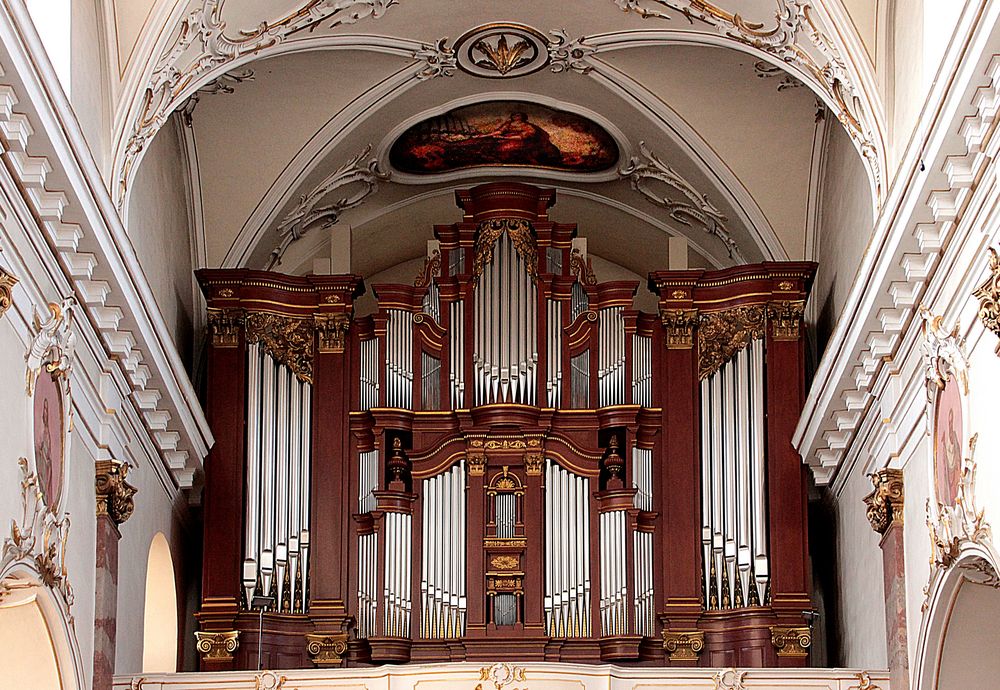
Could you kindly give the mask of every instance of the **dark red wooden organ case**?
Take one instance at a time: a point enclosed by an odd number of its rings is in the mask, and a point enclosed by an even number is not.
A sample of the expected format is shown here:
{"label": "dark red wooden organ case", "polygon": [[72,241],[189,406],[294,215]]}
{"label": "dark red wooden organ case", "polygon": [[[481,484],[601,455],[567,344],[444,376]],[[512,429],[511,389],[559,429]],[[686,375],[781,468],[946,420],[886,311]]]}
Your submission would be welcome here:
{"label": "dark red wooden organ case", "polygon": [[379,308],[372,316],[354,318],[354,301],[364,289],[358,276],[291,276],[248,270],[204,270],[197,273],[209,304],[208,414],[217,441],[206,464],[204,567],[199,642],[205,669],[269,668],[460,660],[535,660],[726,666],[806,665],[811,633],[802,613],[810,609],[805,471],[790,441],[804,398],[802,311],[816,266],[808,263],[767,263],[717,270],[652,272],[648,284],[659,296],[658,315],[632,309],[637,282],[597,282],[576,239],[576,226],[549,221],[554,191],[516,183],[495,183],[456,193],[463,220],[434,228],[437,242],[413,285],[373,285]]}

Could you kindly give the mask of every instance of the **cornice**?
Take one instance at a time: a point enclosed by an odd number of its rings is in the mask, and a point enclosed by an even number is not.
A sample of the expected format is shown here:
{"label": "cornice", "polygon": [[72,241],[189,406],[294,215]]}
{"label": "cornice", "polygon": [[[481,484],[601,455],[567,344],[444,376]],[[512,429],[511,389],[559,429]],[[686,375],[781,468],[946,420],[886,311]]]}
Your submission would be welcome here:
{"label": "cornice", "polygon": [[[104,359],[123,374],[130,403],[143,421],[145,435],[149,437],[177,486],[190,488],[213,439],[195,393],[124,228],[87,147],[84,136],[47,60],[38,37],[21,3],[3,0],[5,10],[0,18],[0,130],[4,141],[3,170],[30,213],[19,220],[29,237],[36,235],[47,244],[35,253],[53,280],[64,281],[81,306],[83,330],[93,329],[104,351]],[[34,302],[42,304],[55,296],[37,286],[28,292]]]}
{"label": "cornice", "polygon": [[933,279],[949,236],[968,231],[968,221],[991,190],[979,187],[983,174],[993,158],[986,150],[997,147],[989,123],[1000,99],[1000,57],[992,54],[999,35],[1000,1],[981,0],[966,7],[943,65],[943,76],[936,81],[883,208],[853,286],[810,389],[793,441],[821,485],[831,483],[874,402],[873,392],[887,363],[897,358],[920,304],[928,298],[928,285]]}

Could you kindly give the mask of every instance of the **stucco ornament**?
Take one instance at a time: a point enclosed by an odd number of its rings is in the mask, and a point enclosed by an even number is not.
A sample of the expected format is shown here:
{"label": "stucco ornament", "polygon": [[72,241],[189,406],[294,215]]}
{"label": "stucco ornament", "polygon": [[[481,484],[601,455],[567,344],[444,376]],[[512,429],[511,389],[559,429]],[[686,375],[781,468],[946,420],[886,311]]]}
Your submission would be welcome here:
{"label": "stucco ornament", "polygon": [[33,315],[33,323],[36,333],[25,355],[26,367],[26,388],[29,396],[33,394],[36,380],[43,368],[48,373],[55,375],[68,376],[72,363],[75,344],[75,335],[71,328],[72,314],[76,305],[75,299],[71,295],[58,303],[53,302],[48,304],[49,317],[43,321],[37,312]]}

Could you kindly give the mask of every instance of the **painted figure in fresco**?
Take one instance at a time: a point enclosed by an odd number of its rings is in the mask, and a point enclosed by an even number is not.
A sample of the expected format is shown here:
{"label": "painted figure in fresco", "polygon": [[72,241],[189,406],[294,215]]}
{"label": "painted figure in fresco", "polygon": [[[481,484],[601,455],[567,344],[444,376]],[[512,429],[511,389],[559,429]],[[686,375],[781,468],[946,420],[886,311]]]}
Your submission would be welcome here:
{"label": "painted figure in fresco", "polygon": [[44,494],[47,506],[54,509],[61,493],[62,473],[62,443],[61,416],[58,384],[47,373],[43,375],[36,390],[34,436],[35,465],[40,487]]}
{"label": "painted figure in fresco", "polygon": [[482,138],[495,139],[497,159],[500,163],[517,163],[544,166],[556,166],[562,163],[561,153],[551,142],[549,135],[544,129],[530,122],[525,112],[516,111],[493,131],[481,135]]}
{"label": "painted figure in fresco", "polygon": [[939,396],[936,418],[935,461],[935,481],[938,500],[947,506],[953,504],[957,497],[957,488],[960,482],[962,467],[962,425],[961,400],[956,382],[951,380]]}

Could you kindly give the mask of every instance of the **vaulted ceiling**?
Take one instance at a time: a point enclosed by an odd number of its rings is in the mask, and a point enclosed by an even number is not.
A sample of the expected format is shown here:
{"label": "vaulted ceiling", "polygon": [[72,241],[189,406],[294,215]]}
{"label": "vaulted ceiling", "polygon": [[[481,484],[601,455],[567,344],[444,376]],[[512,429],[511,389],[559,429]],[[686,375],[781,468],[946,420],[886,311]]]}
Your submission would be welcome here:
{"label": "vaulted ceiling", "polygon": [[[118,203],[127,208],[132,183],[152,142],[172,118],[179,118],[194,188],[190,196],[205,265],[267,267],[301,273],[312,269],[312,259],[330,255],[330,223],[350,228],[352,270],[368,277],[422,256],[434,224],[458,220],[453,190],[479,182],[512,177],[558,188],[555,220],[579,223],[591,253],[641,276],[665,265],[669,236],[687,237],[693,266],[719,267],[752,260],[806,258],[826,137],[849,138],[864,162],[874,204],[885,187],[882,121],[867,51],[868,15],[853,7],[861,35],[840,0],[586,0],[576,2],[405,0],[119,0],[113,7],[121,79],[112,175]],[[387,152],[398,135],[413,123],[467,104],[513,99],[578,114],[609,131],[620,150],[620,161],[607,172],[585,173],[542,168],[485,166],[444,174],[413,176],[392,168]],[[483,27],[492,50],[470,50],[469,34]]]}

